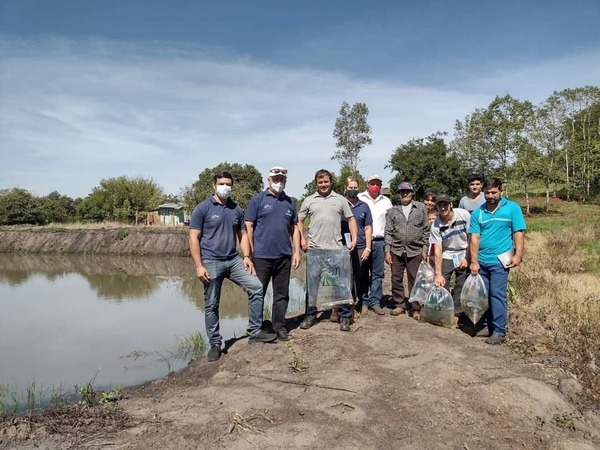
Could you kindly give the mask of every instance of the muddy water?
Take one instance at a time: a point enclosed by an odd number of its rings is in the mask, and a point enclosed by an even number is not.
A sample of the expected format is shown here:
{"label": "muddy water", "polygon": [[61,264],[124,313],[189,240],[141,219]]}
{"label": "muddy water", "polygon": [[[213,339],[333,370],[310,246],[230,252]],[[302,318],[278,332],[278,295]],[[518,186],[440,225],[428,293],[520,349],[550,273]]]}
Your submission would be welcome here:
{"label": "muddy water", "polygon": [[[35,383],[36,402],[56,394],[74,392],[74,385],[82,385],[94,378],[94,387],[101,389],[138,384],[164,376],[171,370],[181,369],[188,361],[172,357],[173,349],[182,338],[198,330],[205,337],[202,285],[195,277],[191,260],[186,258],[134,258],[99,256],[28,255],[0,254],[0,389],[4,389],[3,403],[14,403],[13,395],[23,404],[27,389]],[[220,310],[221,318],[221,332],[225,339],[244,334],[247,323],[247,298],[241,289],[227,281],[223,287]],[[303,310],[304,284],[302,279],[292,278],[290,312]],[[265,302],[268,308],[271,300],[270,288]],[[304,273],[301,267],[293,277]]]}

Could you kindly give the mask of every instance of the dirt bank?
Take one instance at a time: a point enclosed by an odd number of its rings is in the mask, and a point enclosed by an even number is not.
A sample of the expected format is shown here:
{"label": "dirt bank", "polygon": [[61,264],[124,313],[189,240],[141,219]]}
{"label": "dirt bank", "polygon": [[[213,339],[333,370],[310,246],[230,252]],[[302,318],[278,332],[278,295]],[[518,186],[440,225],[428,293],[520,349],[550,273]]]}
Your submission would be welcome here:
{"label": "dirt bank", "polygon": [[[459,331],[436,327],[402,316],[370,316],[358,320],[352,333],[341,333],[337,325],[323,320],[310,330],[294,329],[291,343],[249,345],[246,339],[235,341],[218,363],[208,363],[203,359],[191,362],[184,371],[140,388],[130,390],[111,426],[97,426],[94,417],[85,416],[75,426],[69,417],[50,425],[22,418],[0,423],[0,447],[10,449],[125,448],[129,449],[268,448],[398,448],[421,449],[600,449],[600,417],[592,412],[579,410],[577,404],[580,386],[564,372],[540,359],[521,359],[504,346],[492,347]],[[296,374],[289,365],[295,354],[297,362],[307,362],[308,370]]]}
{"label": "dirt bank", "polygon": [[187,228],[148,227],[130,228],[92,229],[48,229],[0,230],[0,253],[63,253],[110,255],[156,255],[189,256],[189,247],[187,237]]}

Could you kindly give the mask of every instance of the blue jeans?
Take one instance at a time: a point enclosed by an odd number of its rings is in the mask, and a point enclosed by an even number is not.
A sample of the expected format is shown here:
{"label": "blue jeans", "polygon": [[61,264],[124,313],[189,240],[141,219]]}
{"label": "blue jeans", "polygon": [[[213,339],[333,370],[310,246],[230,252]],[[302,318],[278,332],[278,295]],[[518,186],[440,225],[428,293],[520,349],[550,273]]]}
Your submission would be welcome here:
{"label": "blue jeans", "polygon": [[371,275],[368,302],[368,306],[372,308],[373,307],[381,304],[383,297],[383,281],[385,268],[384,255],[384,243],[383,239],[373,239],[371,247],[372,250],[370,255]]}
{"label": "blue jeans", "polygon": [[243,259],[239,255],[229,260],[203,260],[203,264],[210,276],[209,283],[204,285],[205,317],[205,325],[210,345],[220,345],[222,341],[219,324],[219,307],[222,284],[226,277],[243,289],[248,296],[249,304],[248,313],[249,317],[248,334],[252,336],[259,332],[262,324],[263,306],[262,284],[256,276],[249,273],[243,264]]}
{"label": "blue jeans", "polygon": [[488,290],[489,305],[489,309],[485,316],[487,325],[491,335],[492,334],[503,336],[507,335],[508,306],[507,301],[507,288],[509,269],[504,268],[501,263],[493,264],[488,264],[480,263],[480,268],[479,273],[483,279],[485,285]]}

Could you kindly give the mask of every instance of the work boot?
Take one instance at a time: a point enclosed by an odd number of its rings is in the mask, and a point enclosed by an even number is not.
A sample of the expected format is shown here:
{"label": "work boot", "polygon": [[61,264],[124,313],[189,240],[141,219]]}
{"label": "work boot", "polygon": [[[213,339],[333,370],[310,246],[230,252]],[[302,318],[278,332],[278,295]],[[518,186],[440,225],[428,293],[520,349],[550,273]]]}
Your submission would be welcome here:
{"label": "work boot", "polygon": [[364,305],[363,306],[361,312],[361,317],[366,317],[368,314],[368,310],[369,312],[368,306]]}
{"label": "work boot", "polygon": [[405,309],[400,307],[396,307],[390,311],[390,315],[394,316],[398,316],[406,313],[406,311]]}
{"label": "work boot", "polygon": [[494,345],[498,345],[502,344],[505,340],[505,336],[504,336],[497,334],[493,334],[485,340],[486,345],[487,344]]}
{"label": "work boot", "polygon": [[340,330],[343,331],[349,331],[351,330],[350,319],[348,318],[341,318],[340,323]]}
{"label": "work boot", "polygon": [[305,330],[310,328],[316,324],[317,320],[316,315],[307,315],[305,317],[300,325],[300,328]]}
{"label": "work boot", "polygon": [[328,319],[332,322],[337,322],[340,320],[339,311],[339,307],[335,306],[334,306],[331,311],[330,319]]}
{"label": "work boot", "polygon": [[371,308],[373,312],[377,315],[385,315],[385,311],[383,309],[380,305],[376,305]]}
{"label": "work boot", "polygon": [[352,305],[351,308],[352,313],[352,317],[354,320],[360,318],[361,316],[359,312],[359,311],[356,310],[355,305]]}
{"label": "work boot", "polygon": [[290,338],[288,331],[285,329],[281,329],[276,332],[277,338],[278,340],[283,341],[288,341]]}
{"label": "work boot", "polygon": [[216,361],[220,358],[221,354],[221,348],[220,344],[212,344],[207,354],[207,361],[212,362]]}

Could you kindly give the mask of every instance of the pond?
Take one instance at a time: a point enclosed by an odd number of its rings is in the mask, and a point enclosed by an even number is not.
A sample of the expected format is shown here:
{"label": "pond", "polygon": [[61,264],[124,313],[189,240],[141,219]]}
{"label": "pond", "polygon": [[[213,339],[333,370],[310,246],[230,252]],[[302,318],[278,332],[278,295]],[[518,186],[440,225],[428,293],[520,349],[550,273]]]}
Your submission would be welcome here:
{"label": "pond", "polygon": [[[23,409],[25,405],[39,407],[54,399],[76,399],[77,387],[91,382],[96,391],[109,390],[119,385],[130,386],[157,379],[184,367],[191,357],[186,344],[195,333],[201,335],[206,343],[202,289],[202,284],[196,279],[191,258],[134,258],[99,256],[31,255],[0,254],[0,410]],[[222,336],[227,339],[244,335],[247,324],[247,297],[240,288],[227,281],[223,287],[220,310]],[[289,314],[293,315],[304,310],[304,271],[302,267],[292,273]],[[265,309],[270,310],[272,296],[270,287],[265,300]]]}

